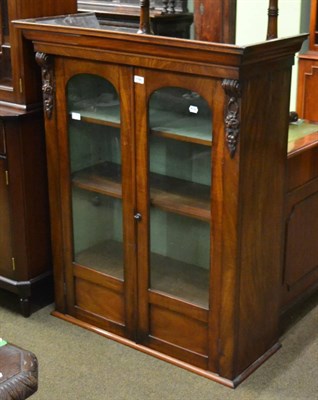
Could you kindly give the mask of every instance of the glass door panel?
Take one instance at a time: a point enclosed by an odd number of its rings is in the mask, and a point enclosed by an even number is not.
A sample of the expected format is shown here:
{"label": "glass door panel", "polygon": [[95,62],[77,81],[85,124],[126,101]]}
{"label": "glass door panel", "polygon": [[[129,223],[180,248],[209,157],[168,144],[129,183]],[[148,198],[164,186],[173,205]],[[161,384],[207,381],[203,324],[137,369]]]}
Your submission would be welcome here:
{"label": "glass door panel", "polygon": [[7,0],[2,0],[0,3],[0,47],[1,45],[0,52],[0,85],[7,86],[11,86],[12,84],[11,56],[11,50],[9,34],[9,23],[8,8],[8,4]]}
{"label": "glass door panel", "polygon": [[212,140],[211,129],[211,112],[205,100],[198,94],[194,92],[180,88],[171,87],[162,89],[157,91],[151,96],[149,112],[150,125],[152,134],[194,143],[198,143],[206,145],[211,145]]}
{"label": "glass door panel", "polygon": [[150,224],[150,244],[151,256],[150,279],[150,288],[208,309],[208,303],[210,256],[210,205],[211,171],[212,117],[208,104],[203,98],[196,93],[179,88],[164,88],[154,92],[150,100],[149,119],[150,128],[149,139]]}
{"label": "glass door panel", "polygon": [[113,86],[103,78],[88,74],[81,74],[72,78],[68,84],[69,142],[71,171],[72,193],[73,241],[73,257],[75,263],[101,272],[119,279],[123,279],[123,252],[121,162],[120,113],[119,98]]}
{"label": "glass door panel", "polygon": [[208,223],[191,218],[163,211],[152,206],[151,215],[151,288],[160,291],[208,309],[209,271],[209,266],[210,262],[209,258],[210,228]]}

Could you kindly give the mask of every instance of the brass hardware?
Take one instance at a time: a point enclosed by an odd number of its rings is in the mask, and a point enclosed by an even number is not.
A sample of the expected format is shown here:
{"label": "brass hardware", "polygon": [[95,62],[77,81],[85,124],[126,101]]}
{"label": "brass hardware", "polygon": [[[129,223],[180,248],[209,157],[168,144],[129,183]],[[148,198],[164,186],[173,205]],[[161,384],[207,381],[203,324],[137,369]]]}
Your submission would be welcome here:
{"label": "brass hardware", "polygon": [[12,260],[12,268],[14,272],[16,270],[15,259],[13,256],[11,260]]}
{"label": "brass hardware", "polygon": [[23,92],[23,82],[21,77],[19,80],[19,88],[21,95]]}
{"label": "brass hardware", "polygon": [[142,215],[140,213],[136,213],[134,216],[134,219],[139,222],[140,222],[142,218]]}
{"label": "brass hardware", "polygon": [[5,172],[5,180],[7,187],[9,184],[9,174],[7,170]]}

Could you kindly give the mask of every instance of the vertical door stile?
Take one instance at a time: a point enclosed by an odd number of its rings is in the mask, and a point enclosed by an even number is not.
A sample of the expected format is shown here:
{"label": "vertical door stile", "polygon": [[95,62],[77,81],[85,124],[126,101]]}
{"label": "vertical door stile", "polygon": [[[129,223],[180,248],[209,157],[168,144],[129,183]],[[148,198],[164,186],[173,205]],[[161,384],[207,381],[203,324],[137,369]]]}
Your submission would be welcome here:
{"label": "vertical door stile", "polygon": [[135,114],[136,155],[137,187],[137,207],[135,211],[135,215],[140,214],[140,220],[135,218],[135,222],[137,227],[137,239],[138,243],[137,250],[138,276],[137,286],[138,298],[138,329],[137,340],[144,343],[147,341],[149,329],[149,308],[148,301],[149,273],[148,268],[150,261],[150,253],[149,212],[149,182],[148,173],[149,169],[148,136],[148,113],[147,82],[146,71],[141,69],[134,69],[134,76],[135,110],[138,110]]}
{"label": "vertical door stile", "polygon": [[134,95],[132,83],[133,77],[131,67],[121,67],[119,74],[119,87],[121,107],[121,135],[122,167],[123,218],[124,240],[124,263],[125,269],[124,273],[125,287],[125,308],[127,332],[127,336],[132,340],[136,340],[137,322],[138,318],[137,313],[137,249],[135,222],[133,216],[136,209],[136,179],[135,148],[134,109],[135,111],[134,100]]}
{"label": "vertical door stile", "polygon": [[[67,107],[59,107],[58,110],[59,114],[57,130],[58,152],[60,162],[61,180],[60,178],[61,186],[60,192],[61,200],[61,209],[62,221],[63,241],[64,247],[63,251],[64,257],[63,263],[64,267],[64,271],[65,287],[67,288],[66,299],[67,312],[73,312],[74,302],[74,286],[72,264],[73,255],[72,248],[73,237],[72,236],[72,219],[70,173],[69,148],[68,133],[69,119]],[[67,85],[70,75],[65,67],[65,63],[63,59],[61,59],[62,67],[58,68],[59,74],[62,70],[62,75],[56,77],[56,108],[60,102],[60,104],[67,104]]]}
{"label": "vertical door stile", "polygon": [[221,305],[222,265],[222,243],[223,239],[222,235],[223,229],[223,180],[222,176],[223,172],[223,165],[225,142],[224,115],[225,105],[224,92],[220,82],[215,81],[213,88],[212,104],[213,120],[212,168],[211,187],[211,262],[210,285],[209,329],[209,370],[218,372],[219,368],[218,362],[220,355],[220,328],[219,324]]}

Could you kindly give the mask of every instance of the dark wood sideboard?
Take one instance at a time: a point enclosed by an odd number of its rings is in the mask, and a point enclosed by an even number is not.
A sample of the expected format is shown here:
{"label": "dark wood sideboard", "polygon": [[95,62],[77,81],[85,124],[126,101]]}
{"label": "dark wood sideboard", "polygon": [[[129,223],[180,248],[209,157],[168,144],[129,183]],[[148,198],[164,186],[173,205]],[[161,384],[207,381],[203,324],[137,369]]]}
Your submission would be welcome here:
{"label": "dark wood sideboard", "polygon": [[20,297],[23,315],[28,316],[30,312],[30,298],[35,288],[45,285],[50,279],[52,285],[52,268],[47,183],[45,141],[40,74],[34,60],[32,46],[24,41],[20,32],[14,29],[10,21],[14,19],[52,15],[76,11],[76,0],[64,0],[60,2],[12,0],[2,0],[0,6],[0,171],[0,288],[11,291]]}

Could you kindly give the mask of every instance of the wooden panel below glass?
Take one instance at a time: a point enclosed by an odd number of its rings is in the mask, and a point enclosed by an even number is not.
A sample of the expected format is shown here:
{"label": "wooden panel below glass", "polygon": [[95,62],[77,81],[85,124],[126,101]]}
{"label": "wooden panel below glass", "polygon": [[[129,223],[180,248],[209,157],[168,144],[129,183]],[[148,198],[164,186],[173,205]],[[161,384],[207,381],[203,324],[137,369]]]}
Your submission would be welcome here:
{"label": "wooden panel below glass", "polygon": [[125,319],[124,306],[124,299],[123,294],[97,284],[76,278],[75,281],[75,305],[81,309],[115,322],[123,324]]}

